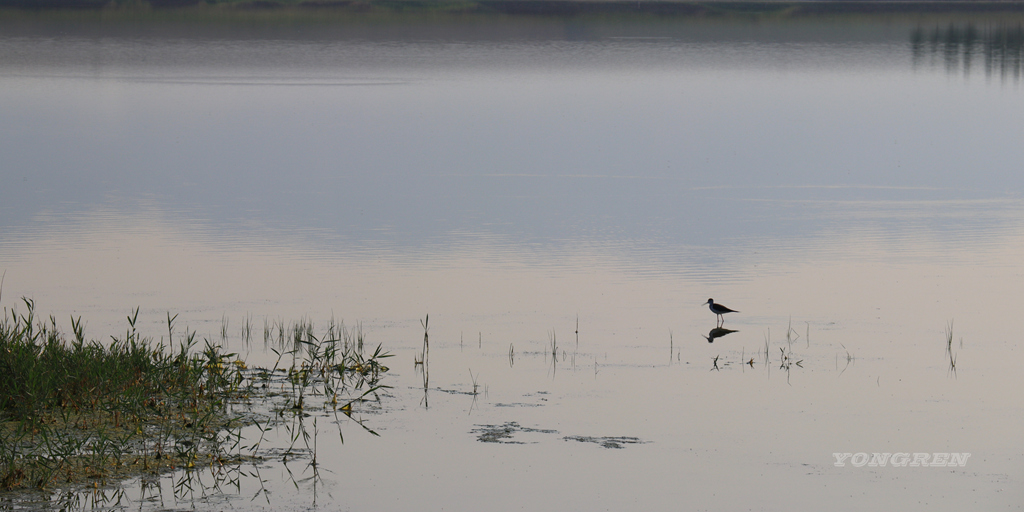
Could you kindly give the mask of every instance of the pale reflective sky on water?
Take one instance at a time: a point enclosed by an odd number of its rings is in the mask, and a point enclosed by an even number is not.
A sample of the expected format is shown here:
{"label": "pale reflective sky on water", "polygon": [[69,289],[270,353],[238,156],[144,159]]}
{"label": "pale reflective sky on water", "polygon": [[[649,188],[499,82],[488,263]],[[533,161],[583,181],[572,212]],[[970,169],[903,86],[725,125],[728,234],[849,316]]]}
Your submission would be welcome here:
{"label": "pale reflective sky on water", "polygon": [[[167,311],[204,337],[216,338],[226,317],[235,343],[243,319],[362,322],[369,340],[395,352],[389,394],[369,417],[378,439],[345,422],[346,444],[322,448],[360,466],[334,461],[317,491],[318,505],[354,509],[757,509],[778,510],[861,509],[870,504],[948,509],[1015,506],[1023,501],[1024,450],[1017,429],[1024,417],[1019,373],[1024,241],[1024,124],[1018,48],[996,47],[1020,31],[1018,19],[905,17],[766,21],[480,19],[277,25],[4,21],[0,36],[0,271],[6,271],[0,302],[9,309],[24,295],[67,328],[70,314],[84,317],[87,335],[100,339],[124,330],[124,315],[138,305],[144,331],[159,340]],[[164,500],[163,507],[219,509],[224,499],[236,506],[297,510],[312,507],[312,489],[292,486],[279,463],[262,467],[274,499],[249,503],[252,485],[220,498]],[[965,469],[835,468],[832,452],[971,452]],[[423,336],[418,321],[428,313],[433,343],[428,401],[412,362]],[[707,343],[714,316],[702,305],[710,296],[742,312],[725,318],[737,332]],[[519,423],[521,445],[478,442],[480,426]],[[638,438],[619,450],[576,441],[581,436]],[[802,367],[779,369],[788,326]],[[949,373],[943,332],[953,321],[958,373]],[[557,363],[544,355],[554,334],[564,354]],[[471,399],[471,373],[488,392]],[[252,362],[268,357],[251,347]]]}

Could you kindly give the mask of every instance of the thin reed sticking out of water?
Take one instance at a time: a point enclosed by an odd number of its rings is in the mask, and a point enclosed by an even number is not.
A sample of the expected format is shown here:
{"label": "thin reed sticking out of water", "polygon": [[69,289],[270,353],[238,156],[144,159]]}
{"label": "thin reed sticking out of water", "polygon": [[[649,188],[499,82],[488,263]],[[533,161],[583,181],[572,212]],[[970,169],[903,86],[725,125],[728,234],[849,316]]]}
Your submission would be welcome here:
{"label": "thin reed sticking out of water", "polygon": [[[173,325],[178,316],[178,313],[172,316],[168,310],[167,315],[168,339],[168,344],[173,344]],[[82,337],[77,329],[73,318],[72,317],[73,322],[72,323],[73,330],[75,333],[76,339],[82,339]]]}
{"label": "thin reed sticking out of water", "polygon": [[252,318],[251,314],[247,314],[243,320],[243,323],[241,331],[241,340],[245,347],[249,347],[251,343],[252,337]]}
{"label": "thin reed sticking out of water", "polygon": [[477,395],[478,393],[478,385],[477,381],[479,374],[475,375],[473,373],[471,369],[469,369],[470,377],[471,375],[472,386],[472,390],[471,394],[473,395]]}
{"label": "thin reed sticking out of water", "polygon": [[[946,343],[946,353],[952,353],[953,329],[953,320],[950,320],[946,327],[945,333]],[[961,336],[960,341],[960,349],[963,345],[963,340]]]}
{"label": "thin reed sticking out of water", "polygon": [[425,365],[429,354],[429,314],[427,314],[424,320],[421,320],[421,325],[424,331],[424,338],[421,353],[418,359],[414,357],[414,365]]}
{"label": "thin reed sticking out of water", "polygon": [[[839,376],[841,377],[849,367],[855,360],[855,358],[845,346],[844,344],[840,343],[841,347],[845,350],[846,354],[845,359],[846,363],[844,367],[840,372]],[[836,368],[838,371],[838,366],[839,354],[836,354]]]}
{"label": "thin reed sticking out of water", "polygon": [[273,333],[272,325],[268,317],[264,317],[263,327],[263,331],[264,349],[269,348],[270,341],[272,338],[272,331]]}
{"label": "thin reed sticking out of water", "polygon": [[787,343],[791,351],[792,346],[792,342],[796,340],[800,337],[798,333],[792,328],[792,318],[790,315],[789,322],[787,328]]}
{"label": "thin reed sticking out of water", "polygon": [[[429,355],[429,315],[428,313],[422,321],[421,319],[421,325],[424,331],[424,339],[421,353],[418,358],[414,355],[414,368],[418,368],[421,372],[423,387],[423,397],[421,401],[425,408],[429,408],[429,363],[428,359]],[[461,346],[461,338],[460,340],[460,348]]]}
{"label": "thin reed sticking out of water", "polygon": [[769,362],[770,330],[770,326],[766,331],[765,337],[765,342],[763,350],[764,360],[764,364],[767,366]]}
{"label": "thin reed sticking out of water", "polygon": [[548,332],[550,346],[551,362],[550,373],[553,380],[557,374],[558,354],[557,335],[554,329],[553,329]]}
{"label": "thin reed sticking out of water", "polygon": [[552,329],[549,334],[549,339],[551,350],[551,354],[553,359],[557,360],[557,353],[558,349],[557,344],[557,335],[554,329]]}
{"label": "thin reed sticking out of water", "polygon": [[578,352],[579,342],[579,317],[577,314],[576,321],[575,335],[576,339],[576,349]]}
{"label": "thin reed sticking out of water", "polygon": [[[956,354],[953,353],[952,345],[953,337],[953,320],[950,320],[945,330],[946,348],[946,354],[948,357],[949,366],[948,367],[947,373],[955,378],[957,377],[956,366]],[[963,341],[961,336],[960,343],[960,349],[963,345]]]}

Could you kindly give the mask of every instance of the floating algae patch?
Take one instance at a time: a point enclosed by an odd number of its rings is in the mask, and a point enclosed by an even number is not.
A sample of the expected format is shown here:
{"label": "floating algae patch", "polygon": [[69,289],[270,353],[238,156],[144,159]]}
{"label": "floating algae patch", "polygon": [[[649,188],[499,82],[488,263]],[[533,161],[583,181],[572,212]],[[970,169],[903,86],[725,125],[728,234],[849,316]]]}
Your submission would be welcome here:
{"label": "floating algae patch", "polygon": [[557,430],[541,429],[520,426],[517,422],[508,422],[501,425],[479,425],[470,432],[477,434],[478,441],[488,443],[515,444],[528,444],[524,441],[513,439],[513,437],[520,433],[532,433],[557,434]]}
{"label": "floating algae patch", "polygon": [[[479,425],[470,432],[477,434],[478,441],[488,443],[513,444],[534,444],[538,441],[527,442],[517,438],[519,434],[527,433],[554,434],[559,434],[558,430],[524,427],[514,421],[498,425]],[[646,443],[637,437],[627,436],[606,436],[602,437],[571,435],[562,437],[563,441],[574,441],[597,444],[605,448],[620,449],[630,444],[642,444]]]}
{"label": "floating algae patch", "polygon": [[569,441],[574,441],[590,443],[595,443],[605,448],[616,449],[622,449],[627,444],[642,444],[645,442],[636,437],[625,436],[605,437],[579,436],[567,436],[562,439]]}

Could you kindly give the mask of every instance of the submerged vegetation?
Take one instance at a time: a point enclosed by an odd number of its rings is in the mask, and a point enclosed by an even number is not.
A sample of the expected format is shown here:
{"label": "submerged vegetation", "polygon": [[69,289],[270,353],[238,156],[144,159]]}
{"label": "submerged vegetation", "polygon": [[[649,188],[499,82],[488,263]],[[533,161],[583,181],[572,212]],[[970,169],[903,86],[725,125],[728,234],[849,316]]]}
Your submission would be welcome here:
{"label": "submerged vegetation", "polygon": [[[350,414],[355,403],[377,397],[382,373],[388,370],[379,360],[390,356],[379,347],[370,355],[364,355],[362,330],[350,330],[332,323],[321,340],[312,334],[312,324],[306,321],[278,351],[278,363],[272,368],[249,368],[243,360],[206,340],[200,347],[193,330],[177,341],[173,340],[175,316],[168,315],[168,345],[141,337],[136,328],[138,308],[128,318],[128,328],[123,337],[111,337],[109,344],[85,339],[81,320],[72,318],[72,339],[65,339],[52,316],[46,322],[36,318],[33,300],[23,299],[25,311],[5,310],[0,326],[0,491],[21,488],[41,489],[58,484],[95,486],[135,474],[201,466],[220,466],[260,457],[260,439],[247,446],[241,429],[253,425],[264,433],[289,416],[302,416],[312,396],[324,398],[322,406]],[[260,410],[253,407],[258,401],[270,406]]]}

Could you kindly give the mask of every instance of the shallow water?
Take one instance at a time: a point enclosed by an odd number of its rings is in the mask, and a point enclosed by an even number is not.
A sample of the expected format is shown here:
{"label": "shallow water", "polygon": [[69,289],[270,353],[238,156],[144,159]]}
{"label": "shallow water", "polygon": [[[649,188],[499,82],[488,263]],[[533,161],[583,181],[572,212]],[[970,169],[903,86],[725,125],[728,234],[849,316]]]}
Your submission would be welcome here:
{"label": "shallow water", "polygon": [[[122,506],[143,509],[496,509],[861,509],[882,502],[897,508],[1013,508],[1024,502],[1024,451],[1017,428],[1024,419],[1018,321],[1024,275],[1024,199],[1020,49],[1011,45],[1021,20],[903,16],[780,20],[639,20],[518,18],[289,25],[80,22],[42,18],[5,20],[0,34],[0,270],[6,271],[0,301],[9,311],[25,295],[66,328],[81,314],[89,337],[122,333],[125,314],[138,305],[146,333],[160,341],[168,311],[201,336],[217,341],[226,322],[230,344],[256,363],[273,361],[259,343],[240,343],[242,324],[297,320],[361,322],[369,341],[395,353],[380,405],[355,412],[376,438],[344,416],[317,413],[319,474],[313,477],[307,462],[269,459],[229,485],[175,493],[175,476],[125,486]],[[835,452],[971,453],[964,467],[835,467]],[[715,318],[703,304],[709,296],[739,311],[724,318],[732,334],[707,342]],[[428,313],[431,340],[428,389],[415,365]],[[952,322],[956,368],[951,372],[945,332]],[[267,445],[288,445],[285,431]]]}

